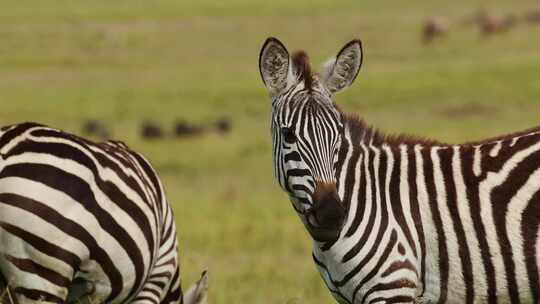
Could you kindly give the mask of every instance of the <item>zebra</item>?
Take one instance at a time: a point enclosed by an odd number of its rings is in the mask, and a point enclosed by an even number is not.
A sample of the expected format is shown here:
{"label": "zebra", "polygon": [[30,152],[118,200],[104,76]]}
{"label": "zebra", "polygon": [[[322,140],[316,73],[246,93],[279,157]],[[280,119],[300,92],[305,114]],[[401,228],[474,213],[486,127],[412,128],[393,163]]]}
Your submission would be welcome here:
{"label": "zebra", "polygon": [[306,53],[300,50],[291,56],[281,41],[271,37],[266,40],[260,53],[259,66],[261,77],[269,92],[272,104],[271,124],[274,172],[278,184],[288,195],[292,205],[313,240],[312,258],[325,284],[336,301],[343,304],[358,303],[540,303],[540,241],[538,233],[540,220],[540,128],[470,143],[456,145],[404,135],[386,135],[367,124],[359,116],[344,113],[332,102],[332,96],[350,86],[356,78],[363,60],[361,40],[354,40],[345,45],[336,56],[325,63],[319,75],[313,74]]}
{"label": "zebra", "polygon": [[[121,141],[93,142],[69,133],[35,123],[22,123],[0,128],[0,274],[19,304],[34,303],[74,303],[84,297],[89,297],[93,303],[183,303],[176,227],[172,211],[159,178],[150,163],[140,154],[131,150]],[[208,274],[204,273],[192,291],[186,304],[198,303],[205,297]]]}

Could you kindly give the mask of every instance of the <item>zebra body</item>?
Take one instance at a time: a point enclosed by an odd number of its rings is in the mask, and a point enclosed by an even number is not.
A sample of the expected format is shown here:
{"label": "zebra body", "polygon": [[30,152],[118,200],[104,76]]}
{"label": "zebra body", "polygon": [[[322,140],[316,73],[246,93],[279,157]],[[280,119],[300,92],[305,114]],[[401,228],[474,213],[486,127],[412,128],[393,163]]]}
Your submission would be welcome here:
{"label": "zebra body", "polygon": [[343,113],[332,102],[331,95],[350,85],[358,73],[362,59],[360,41],[351,41],[325,67],[321,75],[311,75],[306,55],[302,51],[290,57],[283,44],[274,38],[269,38],[263,47],[260,59],[261,74],[272,98],[272,123],[275,175],[280,185],[288,194],[293,205],[314,241],[313,258],[327,287],[339,303],[540,303],[539,255],[540,198],[540,128],[471,144],[451,145],[404,136],[386,136],[371,128],[359,119]]}
{"label": "zebra body", "polygon": [[540,162],[540,132],[534,130],[529,133],[475,145],[428,145],[420,143],[395,142],[363,143],[345,135],[346,142],[339,151],[347,157],[337,172],[347,172],[337,179],[339,197],[349,204],[349,212],[338,239],[329,249],[323,251],[322,246],[314,246],[314,259],[328,287],[345,303],[367,303],[386,293],[406,301],[421,300],[425,303],[538,303],[540,288],[538,279],[537,232],[540,221],[540,196],[540,170],[530,162]]}
{"label": "zebra body", "polygon": [[89,293],[94,303],[178,303],[182,296],[177,248],[176,229],[172,212],[159,179],[149,163],[139,154],[130,150],[120,142],[93,143],[70,134],[32,123],[3,127],[0,137],[0,271],[20,303],[64,303],[74,282],[89,283]]}

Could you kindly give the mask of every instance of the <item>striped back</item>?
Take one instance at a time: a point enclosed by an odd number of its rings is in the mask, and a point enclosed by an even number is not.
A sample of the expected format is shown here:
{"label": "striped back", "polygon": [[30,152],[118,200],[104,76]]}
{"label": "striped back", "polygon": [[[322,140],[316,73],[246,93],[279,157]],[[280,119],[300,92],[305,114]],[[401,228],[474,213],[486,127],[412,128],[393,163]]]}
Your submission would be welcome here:
{"label": "striped back", "polygon": [[96,302],[118,303],[127,301],[135,303],[177,303],[181,297],[179,265],[177,250],[176,229],[171,208],[167,202],[160,180],[147,160],[139,154],[130,150],[121,142],[94,143],[64,132],[32,123],[3,127],[0,136],[0,270],[13,290],[22,297],[48,299],[53,302],[63,302],[72,283],[76,279],[91,283],[93,298]]}

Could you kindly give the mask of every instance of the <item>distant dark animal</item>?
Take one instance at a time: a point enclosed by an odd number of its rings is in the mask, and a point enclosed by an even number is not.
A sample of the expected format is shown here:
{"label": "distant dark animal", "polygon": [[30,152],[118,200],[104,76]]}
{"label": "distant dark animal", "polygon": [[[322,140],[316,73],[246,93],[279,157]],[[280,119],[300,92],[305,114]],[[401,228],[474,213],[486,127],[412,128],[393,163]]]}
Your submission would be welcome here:
{"label": "distant dark animal", "polygon": [[111,135],[109,131],[105,125],[99,121],[97,120],[88,120],[83,123],[83,125],[82,130],[83,134],[89,136],[93,136],[103,140],[104,139],[109,139]]}
{"label": "distant dark animal", "polygon": [[474,143],[448,144],[401,135],[391,136],[381,133],[353,114],[343,113],[334,102],[333,97],[353,83],[362,64],[362,49],[360,40],[349,41],[324,67],[320,75],[312,73],[306,52],[300,51],[290,56],[284,45],[276,38],[269,38],[263,45],[259,59],[260,74],[272,100],[267,105],[272,108],[271,127],[274,176],[313,240],[312,257],[327,287],[340,304],[387,303],[540,303],[539,235],[540,215],[540,127]]}
{"label": "distant dark animal", "polygon": [[164,137],[164,132],[160,126],[157,123],[148,121],[142,124],[141,133],[142,137],[146,139],[155,139]]}
{"label": "distant dark animal", "polygon": [[489,35],[503,32],[507,31],[514,26],[516,22],[516,18],[512,15],[501,16],[497,16],[488,14],[483,14],[479,19],[479,24],[481,32],[485,35]]}
{"label": "distant dark animal", "polygon": [[226,118],[222,118],[218,120],[215,125],[215,129],[218,134],[223,135],[229,133],[231,129],[231,123],[230,119]]}
{"label": "distant dark animal", "polygon": [[531,23],[535,23],[540,24],[540,10],[534,10],[536,11],[531,11],[526,14],[526,18],[527,22]]}
{"label": "distant dark animal", "polygon": [[[77,297],[90,296],[93,303],[147,303],[176,304],[182,301],[181,280],[175,220],[159,177],[149,162],[140,154],[117,142],[96,143],[63,131],[33,123],[24,123],[0,129],[0,272],[19,304],[56,303],[76,302]],[[206,272],[197,285],[195,292],[206,292]],[[192,294],[191,299],[204,298]],[[194,304],[184,300],[184,304]]]}
{"label": "distant dark animal", "polygon": [[176,122],[174,131],[176,136],[178,137],[191,136],[197,136],[203,134],[205,130],[204,128],[198,125],[182,120],[180,121]]}
{"label": "distant dark animal", "polygon": [[434,38],[446,35],[449,29],[449,24],[447,19],[443,17],[433,17],[428,20],[424,24],[422,33],[423,37],[423,41],[426,43],[431,42]]}

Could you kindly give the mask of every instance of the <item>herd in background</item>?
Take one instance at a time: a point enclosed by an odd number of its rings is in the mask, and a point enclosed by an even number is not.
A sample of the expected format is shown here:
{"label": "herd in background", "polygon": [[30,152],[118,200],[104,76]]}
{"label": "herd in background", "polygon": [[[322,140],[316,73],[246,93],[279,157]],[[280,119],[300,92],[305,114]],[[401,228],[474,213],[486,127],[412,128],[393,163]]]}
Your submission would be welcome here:
{"label": "herd in background", "polygon": [[[513,14],[497,15],[489,13],[484,10],[480,10],[473,15],[462,18],[459,23],[466,26],[475,25],[482,36],[490,36],[494,34],[505,32],[513,28],[519,23],[523,23],[540,25],[540,10],[531,10],[520,16]],[[423,24],[422,36],[424,43],[431,43],[435,38],[444,36],[448,33],[451,27],[451,22],[447,17],[441,16],[432,16]]]}
{"label": "herd in background", "polygon": [[[228,134],[231,130],[232,125],[229,118],[223,117],[216,120],[213,124],[206,126],[189,122],[185,120],[178,120],[173,126],[172,131],[168,131],[161,127],[159,123],[152,121],[146,121],[142,122],[139,128],[139,133],[142,138],[148,140],[159,139],[171,136],[179,138],[186,137],[195,137],[205,135],[211,133],[217,134],[222,136]],[[87,136],[92,136],[104,140],[112,138],[111,130],[103,123],[98,120],[91,119],[84,122],[82,129],[82,133]]]}
{"label": "herd in background", "polygon": [[[519,23],[526,23],[532,25],[540,25],[540,9],[528,11],[521,16],[513,14],[498,15],[490,13],[485,10],[479,10],[472,15],[463,17],[457,22],[451,22],[449,18],[444,16],[433,16],[427,19],[423,25],[422,32],[422,39],[425,44],[430,43],[439,38],[447,35],[452,26],[460,25],[467,26],[475,25],[482,36],[489,36],[500,33],[506,32],[513,28]],[[154,121],[145,121],[140,124],[139,133],[142,138],[148,140],[159,139],[171,136],[179,138],[188,137],[197,137],[212,133],[220,135],[227,135],[231,130],[231,122],[229,118],[224,117],[217,120],[211,125],[206,126],[194,123],[184,120],[178,120],[170,131],[165,130],[160,124]],[[98,120],[90,119],[83,123],[82,131],[84,135],[91,136],[104,140],[112,138],[111,131],[105,124]]]}

